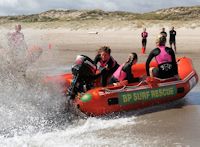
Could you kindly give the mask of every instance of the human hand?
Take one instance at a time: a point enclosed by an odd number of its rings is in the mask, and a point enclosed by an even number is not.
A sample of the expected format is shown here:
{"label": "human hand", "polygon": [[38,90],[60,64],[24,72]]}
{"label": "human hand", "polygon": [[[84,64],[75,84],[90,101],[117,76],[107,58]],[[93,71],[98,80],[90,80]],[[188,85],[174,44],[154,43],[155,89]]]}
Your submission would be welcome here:
{"label": "human hand", "polygon": [[149,82],[153,82],[154,78],[149,76],[146,76],[146,81]]}
{"label": "human hand", "polygon": [[141,75],[143,76],[139,77],[140,81],[142,81],[146,80],[147,76],[148,75]]}
{"label": "human hand", "polygon": [[102,68],[101,70],[100,68],[100,72],[101,74],[105,74],[107,70],[106,68]]}
{"label": "human hand", "polygon": [[178,76],[180,75],[176,75],[174,76],[177,80],[181,80],[182,79]]}

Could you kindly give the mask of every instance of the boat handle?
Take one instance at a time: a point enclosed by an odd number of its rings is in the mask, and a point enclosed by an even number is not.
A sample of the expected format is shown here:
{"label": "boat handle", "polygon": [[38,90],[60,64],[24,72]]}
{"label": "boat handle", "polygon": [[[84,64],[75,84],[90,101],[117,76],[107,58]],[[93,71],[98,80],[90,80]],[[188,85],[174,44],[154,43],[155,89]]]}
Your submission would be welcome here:
{"label": "boat handle", "polygon": [[105,88],[101,89],[107,92],[120,92],[125,89],[128,88],[132,88],[133,89],[138,87],[143,83],[146,81],[144,80],[142,81],[136,85],[134,86],[130,86],[124,85],[122,88],[118,89],[111,90],[111,89]]}

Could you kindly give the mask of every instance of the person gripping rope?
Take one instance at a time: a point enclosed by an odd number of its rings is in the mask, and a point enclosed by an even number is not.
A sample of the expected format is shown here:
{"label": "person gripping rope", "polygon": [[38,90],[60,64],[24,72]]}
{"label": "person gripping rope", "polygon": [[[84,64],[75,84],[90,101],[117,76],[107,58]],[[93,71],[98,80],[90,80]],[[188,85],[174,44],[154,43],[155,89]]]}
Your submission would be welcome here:
{"label": "person gripping rope", "polygon": [[[156,41],[156,43],[157,47],[151,51],[147,59],[146,64],[146,70],[147,76],[156,77],[163,79],[167,78],[174,77],[174,76],[178,78],[178,69],[176,61],[175,53],[174,53],[173,49],[170,48],[165,46],[166,42],[166,37],[161,35],[160,34]],[[150,64],[151,60],[155,57],[156,62],[158,63],[158,67],[156,68],[150,68]]]}
{"label": "person gripping rope", "polygon": [[136,53],[131,53],[130,55],[129,53],[128,59],[125,63],[121,64],[116,71],[115,71],[110,80],[110,84],[120,82],[124,80],[126,80],[129,82],[127,83],[139,82],[139,78],[134,78],[134,76],[132,72],[132,65],[136,64],[138,59],[138,57]]}
{"label": "person gripping rope", "polygon": [[98,51],[98,54],[96,56],[94,60],[94,62],[97,66],[100,71],[105,68],[104,72],[102,72],[101,77],[101,82],[102,86],[106,86],[107,84],[108,78],[116,71],[119,66],[119,65],[115,59],[114,61],[114,59],[111,55],[111,49],[109,47],[105,46],[101,47]]}

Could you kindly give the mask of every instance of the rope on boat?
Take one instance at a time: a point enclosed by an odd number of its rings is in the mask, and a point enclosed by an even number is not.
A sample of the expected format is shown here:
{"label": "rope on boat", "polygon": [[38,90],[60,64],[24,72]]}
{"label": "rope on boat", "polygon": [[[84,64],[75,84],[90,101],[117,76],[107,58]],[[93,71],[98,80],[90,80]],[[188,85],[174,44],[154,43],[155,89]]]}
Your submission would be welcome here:
{"label": "rope on boat", "polygon": [[124,85],[122,88],[118,89],[113,89],[113,90],[106,88],[102,89],[105,90],[107,92],[120,92],[124,90],[125,89],[133,89],[138,87],[143,83],[146,81],[141,81],[141,82],[134,86],[130,86]]}
{"label": "rope on boat", "polygon": [[123,91],[126,87],[126,85],[124,86],[123,87],[119,89],[114,89],[112,90],[107,88],[102,89],[107,92],[118,92]]}
{"label": "rope on boat", "polygon": [[[141,82],[136,85],[132,86],[122,85],[124,87],[117,89],[112,89],[114,90],[106,88],[101,89],[107,92],[120,92],[125,90],[126,89],[133,89],[137,88],[143,84],[144,83],[146,83],[145,87],[146,86],[150,86],[148,87],[152,88],[155,86],[151,84],[153,83],[149,83],[146,79],[144,80],[141,81]],[[156,77],[153,78],[156,80],[158,80],[162,82],[169,80],[175,79],[173,78],[175,77],[165,79],[161,79]]]}

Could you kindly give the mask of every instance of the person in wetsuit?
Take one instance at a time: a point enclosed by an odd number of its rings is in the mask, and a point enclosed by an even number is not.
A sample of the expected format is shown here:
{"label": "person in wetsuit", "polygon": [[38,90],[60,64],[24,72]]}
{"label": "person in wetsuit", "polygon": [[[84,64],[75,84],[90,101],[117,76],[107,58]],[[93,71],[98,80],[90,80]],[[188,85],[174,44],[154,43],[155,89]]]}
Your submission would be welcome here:
{"label": "person in wetsuit", "polygon": [[68,89],[66,93],[69,99],[74,99],[77,94],[83,92],[87,92],[85,91],[89,90],[94,87],[94,80],[101,76],[101,72],[103,72],[103,69],[100,73],[96,74],[97,67],[94,63],[92,59],[91,60],[88,56],[82,55],[78,55],[75,60],[75,62],[72,67],[71,69],[73,77],[72,80],[71,84]]}
{"label": "person in wetsuit", "polygon": [[24,51],[25,52],[26,52],[27,46],[24,39],[24,35],[21,31],[22,28],[20,24],[16,24],[18,25],[15,25],[15,32],[9,33],[8,34],[8,43],[9,47],[11,47],[13,49],[18,50],[22,50],[23,47]]}
{"label": "person in wetsuit", "polygon": [[[146,64],[146,70],[147,76],[151,76],[152,77],[154,76],[162,79],[169,78],[175,76],[178,78],[178,69],[177,65],[174,50],[170,48],[165,46],[166,42],[166,37],[160,35],[156,41],[156,43],[157,47],[151,51],[147,59]],[[149,69],[150,67],[150,63],[153,58],[155,58],[156,62],[158,63],[158,67],[157,68],[153,68]]]}
{"label": "person in wetsuit", "polygon": [[162,28],[161,33],[160,31],[160,35],[165,36],[163,37],[167,37],[167,33],[165,32],[165,28]]}
{"label": "person in wetsuit", "polygon": [[131,70],[132,65],[136,64],[138,59],[138,57],[136,53],[131,53],[130,55],[129,53],[128,59],[125,63],[121,64],[116,71],[115,71],[110,80],[110,84],[119,82],[125,80],[129,81],[128,82],[128,83],[139,82],[139,78],[134,78],[134,76],[132,72],[132,68]]}
{"label": "person in wetsuit", "polygon": [[103,69],[107,69],[102,71],[104,72],[101,72],[101,82],[102,86],[106,86],[107,85],[107,81],[110,76],[116,71],[119,66],[119,65],[115,59],[114,61],[114,58],[110,55],[111,53],[111,49],[109,47],[105,46],[101,47],[98,51],[98,54],[96,56],[94,60],[94,62],[97,66],[97,68],[101,71]]}
{"label": "person in wetsuit", "polygon": [[169,40],[170,48],[172,48],[172,44],[174,46],[174,50],[176,53],[176,30],[175,32],[174,27],[171,27],[173,28],[169,31],[170,37],[169,35]]}
{"label": "person in wetsuit", "polygon": [[142,34],[141,32],[142,42],[142,53],[144,54],[146,50],[146,47],[148,34],[146,31],[146,28],[144,28]]}

